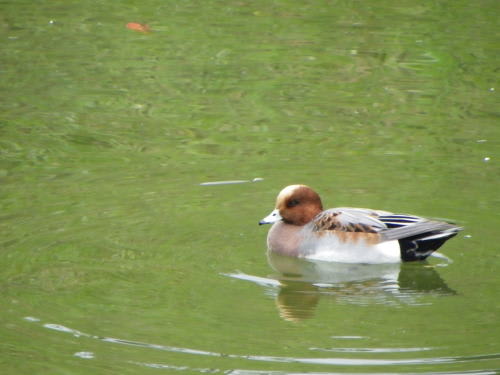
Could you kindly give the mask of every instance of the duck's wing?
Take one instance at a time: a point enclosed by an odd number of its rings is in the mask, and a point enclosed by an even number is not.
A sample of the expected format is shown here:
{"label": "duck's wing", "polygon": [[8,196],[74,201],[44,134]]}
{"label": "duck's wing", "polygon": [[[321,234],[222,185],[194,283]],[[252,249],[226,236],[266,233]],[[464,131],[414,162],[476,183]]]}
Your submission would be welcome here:
{"label": "duck's wing", "polygon": [[330,230],[349,232],[355,232],[376,233],[390,228],[378,218],[383,214],[390,214],[389,212],[358,208],[345,208],[337,208],[325,210],[316,216],[313,221],[313,231],[332,231]]}
{"label": "duck's wing", "polygon": [[388,228],[395,228],[404,227],[413,224],[421,222],[428,221],[428,219],[412,215],[402,214],[396,214],[385,212],[379,213],[378,219],[384,223]]}
{"label": "duck's wing", "polygon": [[427,219],[412,215],[400,214],[396,214],[386,211],[358,208],[343,207],[330,209],[324,211],[314,218],[314,231],[333,230],[351,232],[364,232],[375,233],[389,230],[395,228],[406,227],[415,224],[430,221]]}

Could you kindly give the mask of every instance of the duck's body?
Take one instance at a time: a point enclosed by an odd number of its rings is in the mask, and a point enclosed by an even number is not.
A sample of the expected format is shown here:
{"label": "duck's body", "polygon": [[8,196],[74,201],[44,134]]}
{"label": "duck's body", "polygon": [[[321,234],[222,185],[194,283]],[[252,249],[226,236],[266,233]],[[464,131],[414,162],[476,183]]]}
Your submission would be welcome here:
{"label": "duck's body", "polygon": [[404,261],[421,260],[426,258],[446,241],[456,235],[461,228],[445,222],[432,220],[410,215],[395,214],[385,211],[357,208],[339,208],[324,210],[319,195],[306,185],[292,185],[283,189],[278,196],[275,210],[258,224],[273,224],[268,234],[267,241],[269,251],[285,255],[348,263],[394,263]]}

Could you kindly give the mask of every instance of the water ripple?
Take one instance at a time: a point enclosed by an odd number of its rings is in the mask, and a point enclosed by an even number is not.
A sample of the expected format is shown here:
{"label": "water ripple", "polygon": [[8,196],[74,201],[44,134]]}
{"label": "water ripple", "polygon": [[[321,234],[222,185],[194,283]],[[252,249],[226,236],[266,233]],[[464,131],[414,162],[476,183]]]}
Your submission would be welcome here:
{"label": "water ripple", "polygon": [[317,348],[313,347],[309,349],[312,351],[333,352],[359,353],[398,353],[409,352],[428,351],[436,348],[425,347],[421,348],[328,348],[330,349],[322,348]]}
{"label": "water ripple", "polygon": [[[360,366],[383,366],[406,365],[424,365],[451,364],[465,362],[471,362],[500,359],[500,353],[496,353],[483,355],[454,357],[441,357],[398,359],[377,359],[355,358],[343,358],[333,357],[325,358],[291,357],[256,355],[245,355],[229,354],[186,348],[146,343],[142,342],[109,337],[103,337],[87,334],[75,329],[70,328],[59,324],[42,324],[45,328],[65,333],[71,334],[76,337],[86,337],[114,344],[126,345],[186,354],[226,358],[241,359],[274,363],[295,363],[315,365]],[[427,351],[434,349],[432,348],[334,348],[330,349],[310,348],[310,350],[338,352],[361,353],[393,353]],[[141,365],[150,367],[176,369],[179,370],[188,369],[181,366],[174,366],[166,365],[141,363]],[[493,374],[492,370],[481,370],[478,372],[461,372],[464,374]],[[231,374],[259,374],[259,372],[231,372]],[[267,374],[280,374],[280,372],[264,372]],[[445,372],[437,372],[434,374],[448,374]],[[204,372],[205,369],[198,369],[198,372]]]}

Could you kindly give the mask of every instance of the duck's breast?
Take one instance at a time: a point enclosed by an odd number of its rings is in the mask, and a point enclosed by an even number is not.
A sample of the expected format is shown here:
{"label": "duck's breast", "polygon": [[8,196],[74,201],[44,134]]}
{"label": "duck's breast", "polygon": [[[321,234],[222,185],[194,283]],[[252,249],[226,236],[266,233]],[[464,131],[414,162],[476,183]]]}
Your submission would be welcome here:
{"label": "duck's breast", "polygon": [[301,244],[304,239],[301,226],[287,224],[282,221],[278,221],[272,225],[268,233],[267,240],[268,249],[279,254],[291,256],[300,256],[299,249]]}

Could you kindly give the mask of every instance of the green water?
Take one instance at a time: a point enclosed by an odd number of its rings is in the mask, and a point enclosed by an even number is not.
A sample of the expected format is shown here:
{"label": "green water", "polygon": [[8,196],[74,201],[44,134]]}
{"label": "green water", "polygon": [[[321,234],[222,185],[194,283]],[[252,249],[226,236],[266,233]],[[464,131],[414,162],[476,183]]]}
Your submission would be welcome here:
{"label": "green water", "polygon": [[[499,1],[214,1],[7,1],[1,3],[0,226],[0,372],[7,374],[111,374],[214,373],[219,374],[460,373],[493,374],[500,370],[499,248],[495,238],[499,220],[498,46]],[[256,224],[272,209],[277,191],[291,183],[307,183],[320,192],[326,206],[359,206],[451,219],[467,228],[441,249],[453,262],[440,259],[398,266],[339,266],[267,258],[264,245],[267,229]],[[154,30],[146,35],[126,28],[128,22],[145,22]],[[260,181],[228,185],[202,186],[202,182],[264,179]],[[300,270],[301,277],[282,276],[279,269]]]}

